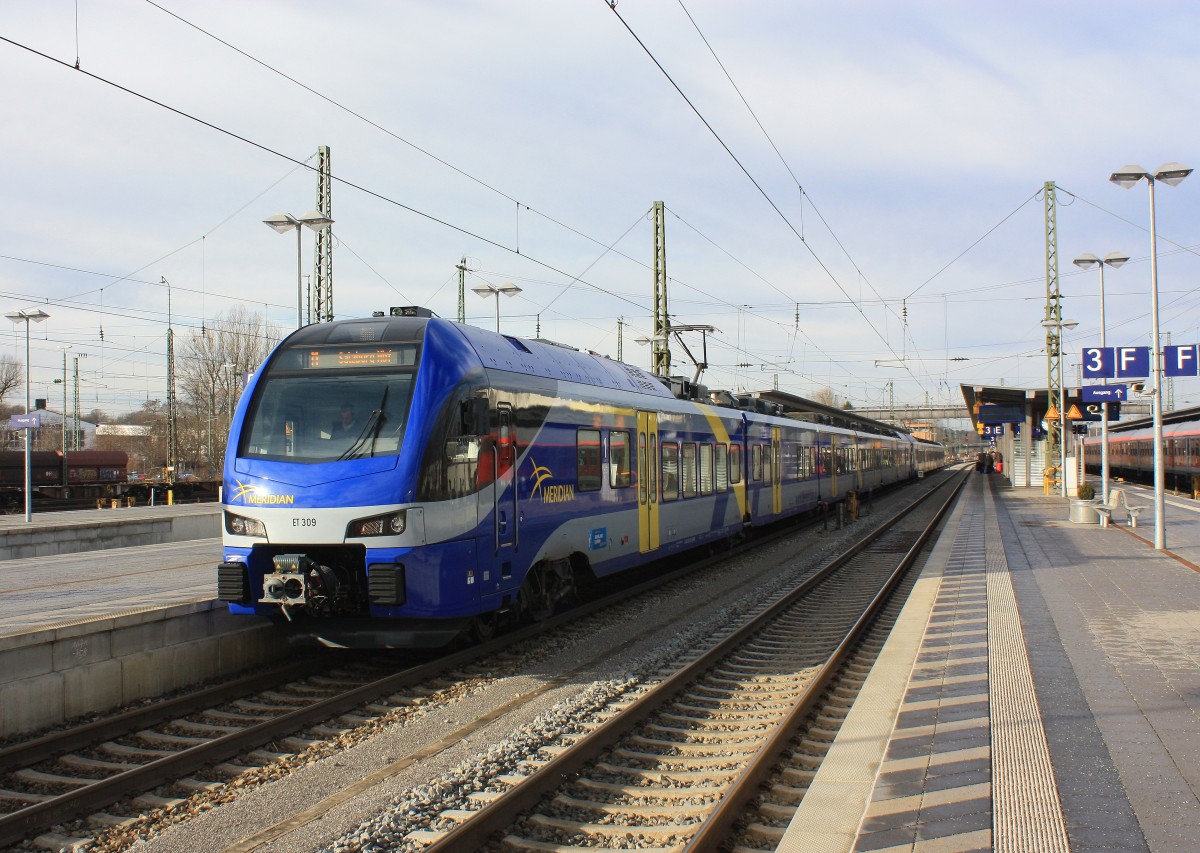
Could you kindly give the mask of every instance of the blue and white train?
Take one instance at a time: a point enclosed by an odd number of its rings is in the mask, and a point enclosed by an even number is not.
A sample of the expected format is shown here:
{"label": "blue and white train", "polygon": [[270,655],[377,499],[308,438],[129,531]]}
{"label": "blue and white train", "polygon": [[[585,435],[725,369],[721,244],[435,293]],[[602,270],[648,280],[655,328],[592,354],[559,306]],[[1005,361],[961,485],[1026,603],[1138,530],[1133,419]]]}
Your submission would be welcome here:
{"label": "blue and white train", "polygon": [[297,330],[278,346],[247,388],[233,422],[224,471],[224,561],[219,568],[219,595],[235,613],[271,615],[301,638],[335,646],[386,647],[442,645],[466,630],[487,637],[503,617],[544,618],[583,581],[636,568],[662,556],[744,533],[751,526],[767,524],[943,466],[944,448],[898,432],[867,433],[679,398],[657,377],[633,366],[551,343],[506,336],[432,317],[426,309],[404,309],[404,315],[316,324]]}

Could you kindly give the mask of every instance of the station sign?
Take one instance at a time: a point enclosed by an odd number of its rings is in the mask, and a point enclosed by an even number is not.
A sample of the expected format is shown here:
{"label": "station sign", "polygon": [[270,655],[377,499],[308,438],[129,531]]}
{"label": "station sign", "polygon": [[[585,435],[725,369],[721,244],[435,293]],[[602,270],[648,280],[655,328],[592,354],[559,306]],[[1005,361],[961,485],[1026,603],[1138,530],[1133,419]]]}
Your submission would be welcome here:
{"label": "station sign", "polygon": [[1128,399],[1128,387],[1122,383],[1117,385],[1084,386],[1081,390],[1083,402],[1107,402],[1122,401]]}
{"label": "station sign", "polygon": [[1187,345],[1185,346],[1165,346],[1163,351],[1164,359],[1164,372],[1167,377],[1193,377],[1198,375],[1198,356],[1200,356],[1197,345]]}
{"label": "station sign", "polygon": [[983,428],[982,435],[986,437],[994,437],[1003,436],[1005,431],[1003,423],[989,424],[984,423]]}
{"label": "station sign", "polygon": [[1096,347],[1084,349],[1082,353],[1082,369],[1084,379],[1137,378],[1147,378],[1150,374],[1150,347]]}
{"label": "station sign", "polygon": [[40,428],[41,424],[41,412],[33,412],[26,414],[17,414],[11,415],[10,424],[10,429],[17,430],[35,428]]}

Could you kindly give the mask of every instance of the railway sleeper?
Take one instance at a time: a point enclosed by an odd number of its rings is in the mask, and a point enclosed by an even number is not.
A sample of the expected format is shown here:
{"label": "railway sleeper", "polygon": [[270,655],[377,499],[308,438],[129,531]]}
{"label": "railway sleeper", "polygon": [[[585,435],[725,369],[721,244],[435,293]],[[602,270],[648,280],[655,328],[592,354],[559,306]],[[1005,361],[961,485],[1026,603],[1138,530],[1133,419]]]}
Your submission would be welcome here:
{"label": "railway sleeper", "polygon": [[0,789],[0,802],[9,802],[21,804],[22,806],[41,803],[55,798],[55,795],[42,793],[16,791],[5,789]]}
{"label": "railway sleeper", "polygon": [[135,737],[140,741],[156,746],[165,746],[179,748],[186,748],[207,743],[213,739],[209,737],[202,737],[171,734],[150,730],[143,730],[136,733]]}
{"label": "railway sleeper", "polygon": [[186,800],[174,797],[165,797],[153,794],[143,794],[130,801],[130,805],[142,811],[150,811],[156,809],[163,809],[168,810],[184,804]]}
{"label": "railway sleeper", "polygon": [[785,825],[791,821],[797,810],[797,805],[791,805],[768,802],[762,802],[757,807],[757,813],[764,819],[776,822],[781,822]]}
{"label": "railway sleeper", "polygon": [[[688,799],[710,795],[714,797],[721,795],[727,788],[726,783],[709,786],[691,785],[684,787],[664,787],[660,784],[652,786],[624,785],[616,783],[596,781],[585,777],[577,779],[574,784],[579,788],[616,797],[640,798],[668,800]],[[704,781],[707,774],[696,774],[702,778],[695,781]]]}
{"label": "railway sleeper", "polygon": [[98,748],[100,752],[111,755],[128,758],[145,763],[174,754],[173,750],[158,749],[148,747],[127,745],[113,741],[103,742]]}
{"label": "railway sleeper", "polygon": [[[739,769],[743,766],[746,753],[722,756],[676,756],[643,752],[624,748],[613,749],[613,757],[655,766],[660,765],[684,765],[684,769],[704,767]],[[663,775],[676,776],[678,771],[672,769],[662,769]]]}
{"label": "railway sleeper", "polygon": [[727,770],[685,771],[666,771],[641,769],[601,762],[597,762],[594,766],[598,770],[610,775],[620,775],[642,780],[653,785],[677,784],[683,786],[692,786],[704,783],[721,784],[739,774],[742,770],[741,763]]}
{"label": "railway sleeper", "polygon": [[246,728],[246,725],[223,725],[190,721],[186,719],[175,719],[168,726],[182,733],[194,733],[209,739],[240,731]]}
{"label": "railway sleeper", "polygon": [[81,853],[91,846],[93,839],[68,836],[56,833],[46,833],[36,837],[32,843],[35,848],[57,851],[61,853]]}
{"label": "railway sleeper", "polygon": [[63,766],[77,770],[88,771],[120,772],[141,766],[139,763],[130,762],[108,761],[71,754],[67,754],[59,757],[56,761]]}
{"label": "railway sleeper", "polygon": [[584,800],[560,794],[553,798],[552,803],[564,809],[575,811],[590,811],[602,815],[620,817],[633,817],[641,819],[663,817],[672,819],[701,817],[712,811],[712,803],[680,805],[640,805],[612,804],[591,800]]}
{"label": "railway sleeper", "polygon": [[90,814],[85,822],[87,826],[99,829],[105,829],[119,827],[131,826],[139,821],[141,815],[120,815],[104,812]]}
{"label": "railway sleeper", "polygon": [[176,780],[173,784],[174,787],[192,794],[206,792],[216,791],[224,787],[224,782],[199,779],[192,777],[187,777]]}
{"label": "railway sleeper", "polygon": [[692,724],[687,727],[673,726],[651,723],[644,725],[645,730],[668,736],[676,736],[679,743],[708,744],[717,744],[733,741],[761,741],[771,725],[777,718],[764,720],[762,725],[749,728],[719,728],[715,725]]}
{"label": "railway sleeper", "polygon": [[99,781],[99,778],[81,778],[35,770],[26,768],[11,772],[10,777],[15,781],[29,785],[45,786],[68,789],[78,789]]}
{"label": "railway sleeper", "polygon": [[770,786],[769,793],[773,802],[794,807],[798,806],[807,792],[808,787],[796,787],[777,783]]}
{"label": "railway sleeper", "polygon": [[[748,744],[740,743],[736,744],[720,743],[693,743],[652,738],[641,735],[631,735],[627,740],[629,744],[650,748],[658,748],[667,751],[673,751],[681,756],[698,755],[704,756],[720,753],[731,755],[746,755],[756,751],[763,738],[757,738],[754,743]],[[677,757],[674,753],[662,756],[663,758]]]}

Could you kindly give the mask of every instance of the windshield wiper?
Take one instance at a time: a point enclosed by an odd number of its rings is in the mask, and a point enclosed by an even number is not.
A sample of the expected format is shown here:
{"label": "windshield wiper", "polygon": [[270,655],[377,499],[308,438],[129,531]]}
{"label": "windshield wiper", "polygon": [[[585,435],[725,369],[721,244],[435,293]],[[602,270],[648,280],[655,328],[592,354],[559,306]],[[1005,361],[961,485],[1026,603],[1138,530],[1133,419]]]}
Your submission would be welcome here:
{"label": "windshield wiper", "polygon": [[[375,444],[386,418],[384,410],[390,388],[388,384],[385,388],[377,408],[372,411],[359,434],[349,448],[338,457],[338,461],[343,461],[364,456],[374,456]],[[369,441],[369,453],[363,453],[368,447]]]}

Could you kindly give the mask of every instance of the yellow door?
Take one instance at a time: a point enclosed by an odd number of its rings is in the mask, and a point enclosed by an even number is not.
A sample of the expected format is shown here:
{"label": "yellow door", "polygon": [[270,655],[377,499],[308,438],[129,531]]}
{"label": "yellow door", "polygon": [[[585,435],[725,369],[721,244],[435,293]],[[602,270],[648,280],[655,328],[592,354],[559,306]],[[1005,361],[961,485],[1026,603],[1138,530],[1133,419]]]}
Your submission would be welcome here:
{"label": "yellow door", "polygon": [[772,494],[772,514],[779,515],[782,511],[782,488],[781,428],[772,426],[771,441],[770,475]]}
{"label": "yellow door", "polygon": [[644,553],[658,549],[660,545],[660,530],[658,492],[658,434],[656,413],[639,411],[637,415],[638,441],[638,520],[640,553]]}

